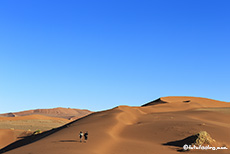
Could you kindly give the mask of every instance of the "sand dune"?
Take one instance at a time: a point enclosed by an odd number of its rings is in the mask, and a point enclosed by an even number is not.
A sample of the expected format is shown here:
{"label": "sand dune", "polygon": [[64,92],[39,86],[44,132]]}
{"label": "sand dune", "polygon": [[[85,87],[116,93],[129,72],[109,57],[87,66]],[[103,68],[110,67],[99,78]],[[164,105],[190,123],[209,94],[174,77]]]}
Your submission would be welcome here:
{"label": "sand dune", "polygon": [[88,114],[92,113],[91,111],[87,110],[76,109],[68,108],[64,108],[58,107],[60,108],[46,109],[40,109],[30,110],[18,112],[10,113],[0,114],[0,117],[16,117],[20,116],[37,115],[41,115],[53,117],[57,117],[62,118],[75,120]]}
{"label": "sand dune", "polygon": [[0,117],[0,148],[2,148],[7,145],[17,140],[19,138],[17,137],[24,136],[30,134],[32,134],[35,130],[39,130],[43,131],[51,129],[62,126],[63,125],[70,122],[70,120],[64,119],[63,118],[51,117],[40,115],[27,115],[29,116],[15,117]]}
{"label": "sand dune", "polygon": [[0,117],[0,129],[9,129],[26,130],[24,131],[29,130],[33,131],[38,130],[38,129],[43,131],[62,126],[63,125],[70,122],[70,120],[64,119],[63,118],[51,117],[40,115],[27,115],[29,116],[15,117]]}
{"label": "sand dune", "polygon": [[1,148],[7,145],[16,140],[15,136],[14,131],[9,129],[5,130],[6,129],[0,129],[0,148]]}
{"label": "sand dune", "polygon": [[0,117],[0,119],[1,121],[6,120],[12,121],[23,120],[39,119],[51,119],[65,121],[67,122],[68,120],[63,118],[53,117],[46,116],[37,114],[32,114],[34,115],[30,115],[15,117]]}
{"label": "sand dune", "polygon": [[[151,102],[139,107],[119,106],[110,110],[94,113],[63,126],[41,134],[23,139],[4,148],[0,151],[9,154],[27,154],[31,153],[36,154],[66,154],[64,153],[73,154],[129,154],[177,154],[182,147],[180,145],[185,144],[187,138],[192,135],[196,134],[201,131],[207,131],[218,144],[219,145],[230,146],[230,112],[226,111],[230,109],[230,105],[229,103],[202,98],[188,97],[164,97],[155,101],[156,103]],[[230,150],[219,150],[215,151],[209,150],[205,151],[199,150],[192,150],[187,153],[204,153],[229,154]],[[79,131],[89,131],[89,140],[85,143],[80,143],[78,137]],[[222,111],[223,107],[226,110]]]}
{"label": "sand dune", "polygon": [[10,143],[14,142],[15,141],[21,136],[31,134],[35,131],[38,130],[44,131],[58,127],[70,122],[70,120],[74,120],[84,116],[90,113],[92,111],[66,108],[55,108],[53,109],[41,109],[24,111],[20,112],[1,114],[0,117],[0,148],[2,148]]}

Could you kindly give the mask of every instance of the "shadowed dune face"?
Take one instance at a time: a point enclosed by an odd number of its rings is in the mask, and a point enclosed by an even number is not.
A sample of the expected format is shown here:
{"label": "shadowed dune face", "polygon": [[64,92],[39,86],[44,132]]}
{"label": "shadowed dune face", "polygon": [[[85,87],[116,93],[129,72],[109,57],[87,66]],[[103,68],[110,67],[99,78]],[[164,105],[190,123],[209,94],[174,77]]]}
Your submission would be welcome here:
{"label": "shadowed dune face", "polygon": [[[48,134],[43,137],[35,137],[30,140],[23,139],[2,149],[1,152],[5,152],[7,154],[23,154],[28,153],[39,154],[43,153],[46,154],[62,154],[64,153],[73,154],[77,153],[82,154],[138,154],[142,153],[149,154],[166,154],[164,153],[174,154],[178,154],[177,147],[168,145],[171,142],[177,142],[187,138],[201,131],[207,131],[216,141],[222,145],[230,146],[230,114],[223,113],[215,110],[197,110],[201,108],[209,109],[208,108],[230,107],[230,104],[223,102],[198,98],[174,98],[162,98],[160,99],[168,103],[148,105],[141,107],[136,107],[120,106],[110,110],[93,113],[57,129],[52,133]],[[89,138],[87,142],[79,142],[78,133],[81,131],[89,131]],[[191,151],[191,153],[207,153],[226,154],[230,153],[229,150],[209,151],[198,151]],[[181,141],[179,146],[182,146]]]}
{"label": "shadowed dune face", "polygon": [[159,99],[152,101],[146,104],[142,105],[142,107],[146,106],[150,106],[155,105],[168,103],[164,101],[160,98]]}

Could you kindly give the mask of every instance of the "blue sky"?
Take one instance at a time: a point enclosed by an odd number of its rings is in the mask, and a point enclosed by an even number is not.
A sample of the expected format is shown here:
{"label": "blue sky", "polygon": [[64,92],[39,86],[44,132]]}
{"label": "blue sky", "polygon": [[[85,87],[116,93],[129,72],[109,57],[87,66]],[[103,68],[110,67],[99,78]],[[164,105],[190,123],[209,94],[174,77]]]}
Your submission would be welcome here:
{"label": "blue sky", "polygon": [[163,96],[192,96],[205,97],[225,101],[230,101],[230,81],[229,59],[230,55],[230,2],[226,0],[219,1],[207,0],[154,0],[148,1],[132,0],[96,0],[65,0],[19,0],[1,0],[0,6],[0,113],[40,108],[66,107],[88,109],[95,111],[107,109],[120,105],[138,106]]}

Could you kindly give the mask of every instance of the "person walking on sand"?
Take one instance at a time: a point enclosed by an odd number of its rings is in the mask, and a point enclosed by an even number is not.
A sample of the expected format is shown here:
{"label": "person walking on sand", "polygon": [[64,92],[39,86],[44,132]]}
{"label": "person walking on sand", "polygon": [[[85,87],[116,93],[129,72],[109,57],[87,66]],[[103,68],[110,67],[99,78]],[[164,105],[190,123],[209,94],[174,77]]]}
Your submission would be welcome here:
{"label": "person walking on sand", "polygon": [[88,138],[88,132],[87,130],[84,134],[84,139],[85,141],[83,142],[86,142]]}
{"label": "person walking on sand", "polygon": [[80,142],[82,142],[83,132],[81,130],[79,134]]}

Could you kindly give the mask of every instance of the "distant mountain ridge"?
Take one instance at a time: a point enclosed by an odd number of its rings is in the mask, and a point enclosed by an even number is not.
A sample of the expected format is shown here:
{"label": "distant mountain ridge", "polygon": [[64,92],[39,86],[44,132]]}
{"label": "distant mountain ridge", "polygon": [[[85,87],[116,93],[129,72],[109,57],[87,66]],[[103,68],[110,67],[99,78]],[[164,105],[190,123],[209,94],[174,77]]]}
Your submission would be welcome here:
{"label": "distant mountain ridge", "polygon": [[39,109],[29,110],[17,112],[12,112],[8,113],[0,114],[0,117],[17,117],[21,116],[36,115],[42,115],[46,116],[62,118],[70,120],[74,120],[87,115],[91,113],[92,113],[92,111],[86,110],[67,108],[57,107],[59,108],[43,109]]}

